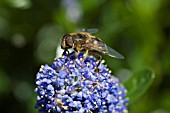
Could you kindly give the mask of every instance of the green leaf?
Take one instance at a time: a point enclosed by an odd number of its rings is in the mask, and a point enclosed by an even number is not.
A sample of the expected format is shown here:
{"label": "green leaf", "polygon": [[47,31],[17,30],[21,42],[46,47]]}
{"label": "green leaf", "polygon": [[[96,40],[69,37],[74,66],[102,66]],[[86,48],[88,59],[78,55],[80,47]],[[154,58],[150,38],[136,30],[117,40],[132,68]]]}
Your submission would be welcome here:
{"label": "green leaf", "polygon": [[151,71],[147,69],[145,69],[145,70],[137,72],[135,72],[131,78],[125,82],[124,83],[124,84],[128,91],[127,97],[131,98],[130,99],[130,103],[132,103],[140,97],[149,87],[152,83],[155,77],[154,73]]}

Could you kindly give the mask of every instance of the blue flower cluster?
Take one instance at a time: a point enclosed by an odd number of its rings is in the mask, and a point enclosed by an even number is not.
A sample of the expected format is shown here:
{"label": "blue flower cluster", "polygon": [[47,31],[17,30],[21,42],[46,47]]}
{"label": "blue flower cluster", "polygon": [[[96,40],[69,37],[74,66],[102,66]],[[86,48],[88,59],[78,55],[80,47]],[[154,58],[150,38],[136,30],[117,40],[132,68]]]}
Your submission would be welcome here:
{"label": "blue flower cluster", "polygon": [[118,78],[111,75],[111,71],[104,65],[102,61],[101,62],[97,61],[93,56],[84,57],[84,53],[80,53],[78,56],[75,52],[65,55],[64,56],[55,60],[51,66],[46,65],[42,66],[40,70],[36,76],[36,84],[37,86],[34,91],[38,94],[37,98],[37,102],[35,107],[39,109],[40,112],[45,113],[128,113],[127,107],[128,101],[126,97],[127,92],[124,86],[119,82]]}

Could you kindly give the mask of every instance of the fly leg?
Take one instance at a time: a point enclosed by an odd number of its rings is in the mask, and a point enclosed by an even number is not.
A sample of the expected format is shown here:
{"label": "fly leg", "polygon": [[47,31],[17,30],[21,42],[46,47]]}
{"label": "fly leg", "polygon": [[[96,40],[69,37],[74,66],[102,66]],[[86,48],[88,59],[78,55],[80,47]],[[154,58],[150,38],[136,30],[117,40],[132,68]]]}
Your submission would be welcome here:
{"label": "fly leg", "polygon": [[83,63],[86,58],[87,58],[89,51],[90,50],[86,50],[86,51],[84,55],[83,61]]}
{"label": "fly leg", "polygon": [[98,67],[99,66],[101,62],[102,56],[93,52],[88,52],[96,58],[96,61],[97,65],[95,71],[98,72],[100,71]]}
{"label": "fly leg", "polygon": [[77,56],[82,52],[84,52],[83,57],[82,59],[81,57],[82,62],[84,62],[88,55],[89,51],[86,47],[86,45],[84,44],[78,44],[76,49],[75,47],[75,51],[78,51],[76,53],[78,54],[75,56],[79,57]]}
{"label": "fly leg", "polygon": [[63,56],[67,54],[69,54],[69,53],[68,49],[64,49],[64,51],[62,55]]}

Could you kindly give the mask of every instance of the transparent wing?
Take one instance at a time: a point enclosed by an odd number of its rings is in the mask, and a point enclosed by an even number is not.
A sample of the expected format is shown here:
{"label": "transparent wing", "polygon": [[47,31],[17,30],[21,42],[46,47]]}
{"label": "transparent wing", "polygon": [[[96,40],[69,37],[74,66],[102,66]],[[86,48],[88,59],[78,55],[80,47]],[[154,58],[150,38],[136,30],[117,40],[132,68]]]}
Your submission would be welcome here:
{"label": "transparent wing", "polygon": [[107,54],[112,57],[120,59],[124,59],[124,57],[119,53],[110,47],[108,46],[106,46],[108,51],[107,51],[106,55]]}
{"label": "transparent wing", "polygon": [[98,29],[96,28],[90,28],[88,29],[82,29],[83,32],[86,32],[91,34],[99,32],[98,31]]}

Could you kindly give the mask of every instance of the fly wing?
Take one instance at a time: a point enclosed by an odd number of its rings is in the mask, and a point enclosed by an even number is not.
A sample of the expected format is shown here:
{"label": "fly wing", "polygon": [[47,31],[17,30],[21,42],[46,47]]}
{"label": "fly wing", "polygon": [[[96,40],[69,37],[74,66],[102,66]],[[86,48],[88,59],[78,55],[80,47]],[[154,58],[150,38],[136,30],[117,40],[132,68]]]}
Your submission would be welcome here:
{"label": "fly wing", "polygon": [[98,29],[96,28],[90,28],[88,29],[82,29],[83,32],[87,32],[88,33],[93,34],[98,32]]}
{"label": "fly wing", "polygon": [[110,47],[109,46],[105,46],[107,47],[107,53],[106,54],[112,57],[120,59],[124,59],[124,57],[119,53]]}
{"label": "fly wing", "polygon": [[90,42],[85,45],[85,46],[87,49],[96,51],[110,56],[116,58],[120,59],[124,59],[124,57],[119,53],[110,47],[105,44],[101,39],[97,38],[91,38]]}
{"label": "fly wing", "polygon": [[108,53],[107,52],[107,48],[104,42],[98,38],[91,38],[89,42],[86,44],[86,48],[89,48],[87,49],[92,50],[103,53],[104,54]]}

